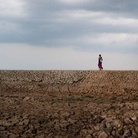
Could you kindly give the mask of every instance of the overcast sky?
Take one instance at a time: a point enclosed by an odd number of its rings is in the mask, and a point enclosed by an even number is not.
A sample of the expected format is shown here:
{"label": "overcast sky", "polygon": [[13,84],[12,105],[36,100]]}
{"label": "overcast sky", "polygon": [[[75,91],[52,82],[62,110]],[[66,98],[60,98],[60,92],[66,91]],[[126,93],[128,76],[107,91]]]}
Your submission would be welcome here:
{"label": "overcast sky", "polygon": [[103,66],[105,70],[138,70],[138,0],[0,0],[0,69],[42,70],[58,70],[62,69],[68,70],[72,70],[76,69],[81,70],[98,70],[97,63],[98,55],[102,53],[103,61]]}

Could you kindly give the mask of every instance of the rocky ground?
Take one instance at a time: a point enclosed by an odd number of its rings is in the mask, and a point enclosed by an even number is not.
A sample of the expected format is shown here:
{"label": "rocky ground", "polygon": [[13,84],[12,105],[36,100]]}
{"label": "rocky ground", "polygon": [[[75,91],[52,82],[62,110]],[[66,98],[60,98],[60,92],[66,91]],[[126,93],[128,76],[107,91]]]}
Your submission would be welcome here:
{"label": "rocky ground", "polygon": [[5,138],[138,138],[138,71],[0,71],[0,137]]}

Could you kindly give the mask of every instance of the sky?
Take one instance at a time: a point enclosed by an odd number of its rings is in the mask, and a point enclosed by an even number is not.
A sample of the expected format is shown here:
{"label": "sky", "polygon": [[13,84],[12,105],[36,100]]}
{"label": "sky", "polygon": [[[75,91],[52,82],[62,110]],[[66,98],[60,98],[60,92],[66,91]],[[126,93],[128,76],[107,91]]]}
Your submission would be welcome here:
{"label": "sky", "polygon": [[138,70],[138,4],[138,0],[0,0],[0,69],[3,70],[98,70],[98,57],[100,53],[103,58],[103,66],[104,70]]}

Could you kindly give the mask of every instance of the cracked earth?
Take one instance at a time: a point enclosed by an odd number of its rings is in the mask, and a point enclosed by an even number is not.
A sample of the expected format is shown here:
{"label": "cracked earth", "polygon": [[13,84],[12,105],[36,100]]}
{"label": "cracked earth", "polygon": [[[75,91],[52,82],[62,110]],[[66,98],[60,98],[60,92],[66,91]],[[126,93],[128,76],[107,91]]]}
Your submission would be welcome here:
{"label": "cracked earth", "polygon": [[5,138],[17,138],[21,137],[26,138],[87,138],[138,138],[138,71],[14,71],[7,71],[1,70],[0,73],[0,137]]}

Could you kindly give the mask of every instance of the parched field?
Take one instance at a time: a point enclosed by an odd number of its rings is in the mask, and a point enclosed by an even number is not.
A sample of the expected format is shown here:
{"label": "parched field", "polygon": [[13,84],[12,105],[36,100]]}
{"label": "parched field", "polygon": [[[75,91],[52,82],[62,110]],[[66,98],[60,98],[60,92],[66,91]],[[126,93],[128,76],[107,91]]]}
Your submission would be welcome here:
{"label": "parched field", "polygon": [[5,138],[138,138],[138,71],[18,71],[14,70],[12,71],[1,70],[0,73],[0,137]]}

